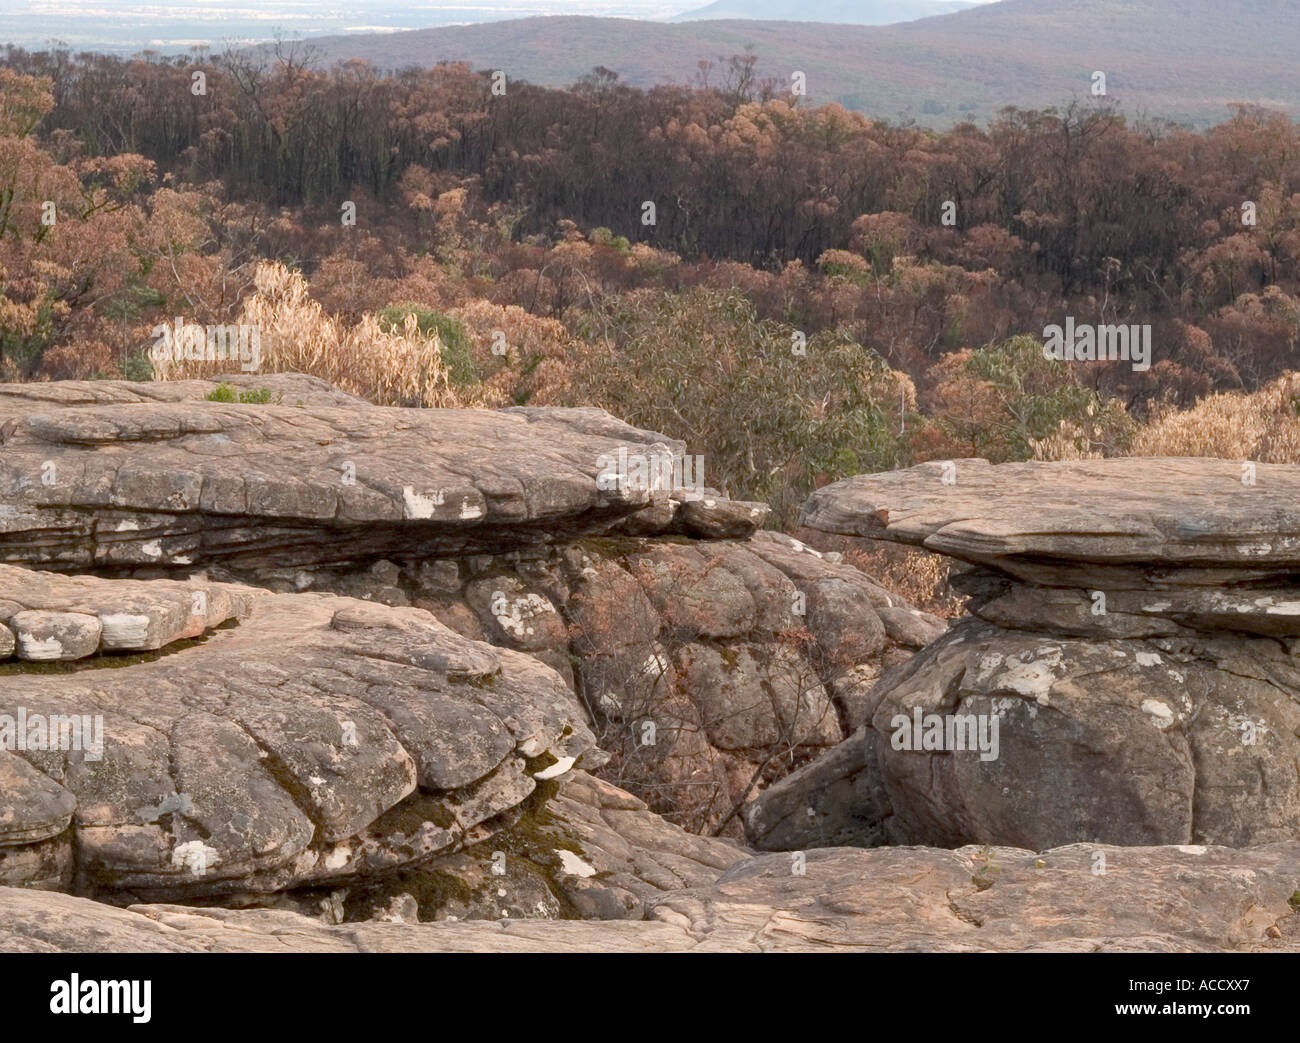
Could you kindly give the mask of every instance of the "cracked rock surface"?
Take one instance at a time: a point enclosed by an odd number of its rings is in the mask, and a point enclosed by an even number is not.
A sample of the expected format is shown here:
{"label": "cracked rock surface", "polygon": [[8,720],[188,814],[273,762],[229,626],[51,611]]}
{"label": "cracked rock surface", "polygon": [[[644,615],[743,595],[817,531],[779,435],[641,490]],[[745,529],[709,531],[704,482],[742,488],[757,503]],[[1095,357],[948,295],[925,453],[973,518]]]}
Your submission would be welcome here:
{"label": "cracked rock surface", "polygon": [[1188,847],[1123,848],[1074,845],[1036,854],[1018,849],[838,848],[807,852],[802,874],[792,872],[791,856],[776,853],[739,862],[711,884],[680,891],[650,902],[646,920],[584,921],[505,920],[496,922],[368,923],[333,926],[287,911],[203,909],[158,904],[116,909],[71,896],[0,888],[0,950],[25,952],[145,951],[152,952],[327,952],[528,951],[532,952],[889,951],[1127,952],[1300,951],[1299,915],[1289,901],[1300,885],[1300,846],[1289,842],[1242,851]]}
{"label": "cracked rock surface", "polygon": [[[247,588],[211,587],[208,606],[239,603],[247,612],[237,626],[213,631],[202,642],[140,661],[100,655],[55,672],[0,672],[0,727],[12,727],[0,761],[0,882],[94,894],[184,899],[246,891],[271,891],[376,874],[481,840],[495,831],[494,821],[533,793],[537,758],[576,758],[595,744],[577,700],[556,673],[529,656],[466,639],[423,611],[317,594],[279,595]],[[30,586],[53,585],[78,608],[139,599],[145,586],[160,605],[184,584],[89,581],[38,576]]]}
{"label": "cracked rock surface", "polygon": [[[682,444],[620,422],[599,409],[403,409],[365,405],[309,377],[268,375],[255,382],[279,396],[272,404],[209,402],[205,396],[216,385],[205,381],[152,384],[113,382],[0,385],[0,561],[72,570],[138,566],[184,566],[217,562],[245,568],[275,567],[379,557],[396,548],[412,555],[471,552],[599,529],[670,494],[671,488],[597,479],[617,454],[672,459],[681,455]],[[751,532],[763,519],[752,505],[735,505]]]}

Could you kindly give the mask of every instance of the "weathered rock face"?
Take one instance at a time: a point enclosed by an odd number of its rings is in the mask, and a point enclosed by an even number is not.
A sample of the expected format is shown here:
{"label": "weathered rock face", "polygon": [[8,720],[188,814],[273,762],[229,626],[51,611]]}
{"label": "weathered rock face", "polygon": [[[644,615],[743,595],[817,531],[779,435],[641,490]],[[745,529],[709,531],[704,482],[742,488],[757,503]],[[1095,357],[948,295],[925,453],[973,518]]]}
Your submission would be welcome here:
{"label": "weathered rock face", "polygon": [[[0,754],[0,883],[67,889],[109,898],[286,905],[326,917],[436,916],[635,915],[658,889],[696,885],[738,856],[734,844],[685,838],[650,809],[704,832],[722,825],[753,788],[841,740],[864,711],[864,696],[879,671],[943,628],[858,573],[786,538],[753,533],[768,511],[702,490],[674,490],[663,472],[683,447],[593,410],[452,411],[377,409],[306,377],[231,377],[238,389],[270,388],[270,404],[209,402],[212,382],[0,385],[0,560],[59,572],[0,565],[1,706],[25,741]],[[587,802],[552,793],[540,824],[535,774],[552,760],[597,768],[613,754],[606,771],[651,803],[586,776]],[[29,723],[54,717],[102,726],[101,750],[26,744]],[[608,831],[613,814],[639,831],[672,830],[636,846]],[[560,849],[593,869],[598,881],[567,871]],[[506,881],[483,853],[512,852]]]}
{"label": "weathered rock face", "polygon": [[713,882],[660,896],[649,903],[647,920],[594,922],[499,919],[495,922],[366,923],[332,926],[288,911],[207,909],[151,904],[120,910],[74,897],[0,888],[0,950],[23,952],[429,952],[890,951],[1127,952],[1300,951],[1300,918],[1291,901],[1300,883],[1300,845],[1289,843],[1238,851],[1216,848],[1096,848],[1078,844],[1037,854],[1009,848],[938,850],[921,848],[835,849],[809,852],[798,874],[788,854],[742,860]]}
{"label": "weathered rock face", "polygon": [[803,523],[823,531],[884,538],[917,545],[970,562],[993,564],[1011,575],[1041,559],[1058,566],[1064,563],[1129,566],[1204,566],[1253,578],[1267,572],[1284,573],[1300,564],[1300,467],[1259,464],[1249,473],[1237,462],[1196,458],[1119,458],[1076,462],[990,464],[979,459],[924,464],[906,470],[854,477],[814,491],[805,506]]}
{"label": "weathered rock face", "polygon": [[[534,775],[547,760],[573,760],[594,745],[579,704],[558,676],[533,658],[466,639],[424,612],[320,595],[283,595],[217,585],[70,579],[9,568],[0,573],[0,602],[35,601],[52,617],[166,619],[176,600],[191,611],[199,593],[210,613],[237,604],[244,616],[236,627],[213,631],[201,642],[132,660],[100,655],[69,665],[64,673],[0,672],[0,778],[0,882],[104,894],[188,898],[245,890],[271,891],[378,873],[480,840],[494,832],[493,820],[521,804],[535,789]],[[10,617],[21,645],[25,634],[19,612]],[[148,626],[121,628],[148,636]]]}
{"label": "weathered rock face", "polygon": [[697,832],[719,825],[761,778],[772,777],[844,738],[865,713],[865,694],[881,670],[944,630],[941,622],[908,606],[852,567],[835,563],[788,537],[762,532],[745,541],[611,536],[583,538],[565,547],[522,549],[507,555],[478,555],[462,561],[381,562],[361,570],[307,569],[263,571],[243,578],[282,590],[325,590],[429,611],[467,637],[526,652],[554,668],[579,694],[597,729],[601,747],[615,756],[605,773],[646,798],[655,809]]}
{"label": "weathered rock face", "polygon": [[[0,385],[0,561],[80,571],[118,567],[222,564],[247,569],[372,560],[398,552],[414,557],[504,549],[600,529],[672,492],[663,475],[682,454],[682,444],[630,427],[598,409],[416,410],[369,406],[308,378],[267,376],[256,381],[278,395],[278,403],[258,405],[206,401],[213,383],[138,384],[123,382]],[[743,518],[729,521],[753,532],[765,512],[756,505],[743,505]],[[699,527],[720,509],[699,505],[688,524]],[[635,482],[615,462],[629,459],[644,463]],[[675,526],[671,509],[662,524]]]}
{"label": "weathered rock face", "polygon": [[749,836],[763,846],[801,846],[824,837],[855,843],[1009,844],[1038,848],[1079,841],[1131,844],[1261,844],[1300,836],[1300,659],[1295,654],[1300,625],[1300,468],[1193,459],[1124,459],[1081,463],[989,465],[986,461],[961,461],[857,478],[818,490],[807,504],[805,522],[831,531],[890,538],[947,553],[978,566],[961,579],[972,614],[915,657],[883,677],[871,692],[867,728],[838,752],[763,795],[748,812]]}
{"label": "weathered rock face", "polygon": [[325,922],[401,919],[407,922],[519,919],[643,919],[649,902],[685,888],[711,885],[721,872],[749,854],[733,842],[690,834],[653,813],[638,798],[580,770],[573,770],[557,782],[544,783],[507,826],[488,840],[422,866],[342,889],[273,898],[274,905],[308,912]]}
{"label": "weathered rock face", "polygon": [[161,581],[111,581],[93,577],[70,577],[0,565],[0,660],[10,657],[36,662],[81,660],[100,653],[150,652],[181,640],[199,637],[218,626],[249,614],[252,593],[231,585]]}

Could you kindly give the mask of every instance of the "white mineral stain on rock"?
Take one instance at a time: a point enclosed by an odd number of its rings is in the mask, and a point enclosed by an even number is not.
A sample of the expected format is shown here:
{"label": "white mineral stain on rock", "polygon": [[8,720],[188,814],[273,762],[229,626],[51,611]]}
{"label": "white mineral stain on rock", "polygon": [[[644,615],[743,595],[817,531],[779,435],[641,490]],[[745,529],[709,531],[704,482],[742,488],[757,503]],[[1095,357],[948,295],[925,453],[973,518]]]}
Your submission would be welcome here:
{"label": "white mineral stain on rock", "polygon": [[534,774],[535,779],[545,781],[562,775],[566,773],[573,767],[576,762],[576,758],[569,756],[561,758],[554,764]]}
{"label": "white mineral stain on rock", "polygon": [[324,863],[324,867],[329,870],[335,870],[341,868],[348,863],[352,853],[349,845],[342,844],[335,847],[325,856]]}
{"label": "white mineral stain on rock", "polygon": [[1142,606],[1142,611],[1149,612],[1162,612],[1167,610],[1172,607],[1172,602],[1166,601],[1162,601]]}
{"label": "white mineral stain on rock", "polygon": [[199,840],[194,840],[176,846],[172,852],[172,867],[179,869],[185,869],[195,876],[205,875],[208,869],[216,865],[219,860],[218,851]]}
{"label": "white mineral stain on rock", "polygon": [[145,615],[122,613],[104,615],[100,617],[103,643],[105,648],[137,648],[147,640],[150,621],[150,617]]}
{"label": "white mineral stain on rock", "polygon": [[1207,847],[1199,845],[1180,845],[1175,848],[1181,853],[1193,855],[1204,855],[1207,851]]}
{"label": "white mineral stain on rock", "polygon": [[41,661],[58,660],[63,652],[63,645],[53,636],[40,640],[30,633],[19,631],[17,635],[17,641],[20,657],[32,661]]}
{"label": "white mineral stain on rock", "polygon": [[594,876],[597,870],[570,851],[559,848],[556,852],[560,859],[563,872],[583,878],[588,878]]}
{"label": "white mineral stain on rock", "polygon": [[439,492],[428,495],[423,495],[416,492],[412,486],[404,486],[403,493],[404,511],[406,518],[413,520],[424,520],[432,518],[437,507],[442,505],[445,501],[445,495]]}
{"label": "white mineral stain on rock", "polygon": [[1159,654],[1148,652],[1138,652],[1135,657],[1138,665],[1146,667],[1159,665],[1163,662]]}
{"label": "white mineral stain on rock", "polygon": [[990,653],[980,657],[978,661],[979,671],[976,680],[980,682],[986,681],[993,673],[997,669],[1002,665],[1004,658],[1001,653]]}
{"label": "white mineral stain on rock", "polygon": [[140,550],[147,557],[156,559],[162,557],[163,552],[159,540],[153,540],[141,545]]}
{"label": "white mineral stain on rock", "polygon": [[555,607],[543,596],[535,593],[531,593],[526,596],[513,599],[502,610],[493,612],[494,617],[502,628],[508,633],[518,638],[535,633],[534,628],[527,625],[527,620],[544,613],[557,613]]}
{"label": "white mineral stain on rock", "polygon": [[1006,661],[1008,669],[1001,672],[994,681],[998,688],[1009,688],[1014,692],[1033,698],[1048,707],[1048,694],[1056,677],[1052,668],[1061,665],[1061,650],[1055,648],[1039,649],[1040,658],[1025,662],[1017,662],[1013,656]]}
{"label": "white mineral stain on rock", "polygon": [[1164,702],[1156,699],[1145,699],[1141,705],[1142,711],[1155,718],[1156,726],[1162,730],[1167,728],[1174,722],[1174,714],[1171,708]]}
{"label": "white mineral stain on rock", "polygon": [[125,532],[140,531],[140,526],[136,521],[127,519],[118,523],[115,531],[120,533]]}
{"label": "white mineral stain on rock", "polygon": [[482,517],[485,513],[483,507],[466,498],[462,503],[459,515],[460,520],[470,520]]}
{"label": "white mineral stain on rock", "polygon": [[657,678],[667,674],[669,665],[665,657],[657,651],[649,656],[641,665],[638,677],[648,677]]}
{"label": "white mineral stain on rock", "polygon": [[1264,542],[1245,544],[1240,545],[1237,549],[1239,553],[1245,556],[1252,557],[1264,556],[1272,552],[1273,548],[1271,544]]}

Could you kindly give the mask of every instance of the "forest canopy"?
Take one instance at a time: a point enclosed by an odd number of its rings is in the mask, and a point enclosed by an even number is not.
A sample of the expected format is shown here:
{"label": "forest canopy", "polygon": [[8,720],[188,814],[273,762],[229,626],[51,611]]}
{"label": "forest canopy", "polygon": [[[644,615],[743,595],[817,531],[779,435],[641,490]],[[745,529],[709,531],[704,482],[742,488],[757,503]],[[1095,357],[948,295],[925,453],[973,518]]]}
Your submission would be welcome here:
{"label": "forest canopy", "polygon": [[[279,333],[271,364],[327,367],[332,379],[379,400],[408,404],[593,404],[682,439],[710,458],[711,484],[791,510],[811,486],[846,474],[965,454],[998,458],[1126,452],[1139,426],[1213,393],[1255,392],[1293,368],[1300,327],[1300,135],[1286,116],[1246,106],[1205,133],[1132,120],[1101,103],[1037,112],[1006,110],[986,127],[964,124],[942,133],[870,119],[835,105],[810,107],[753,77],[741,55],[711,87],[632,89],[602,68],[565,90],[514,82],[494,93],[491,75],[454,64],[384,76],[360,61],[320,70],[292,52],[262,64],[239,54],[128,58],[8,49],[0,63],[0,379],[168,378],[148,357],[152,329],[179,319],[204,326],[256,322]],[[1069,317],[1081,323],[1150,325],[1154,358],[1145,372],[1120,363],[1061,363],[1042,357],[1042,330]],[[393,380],[394,358],[421,370]]]}

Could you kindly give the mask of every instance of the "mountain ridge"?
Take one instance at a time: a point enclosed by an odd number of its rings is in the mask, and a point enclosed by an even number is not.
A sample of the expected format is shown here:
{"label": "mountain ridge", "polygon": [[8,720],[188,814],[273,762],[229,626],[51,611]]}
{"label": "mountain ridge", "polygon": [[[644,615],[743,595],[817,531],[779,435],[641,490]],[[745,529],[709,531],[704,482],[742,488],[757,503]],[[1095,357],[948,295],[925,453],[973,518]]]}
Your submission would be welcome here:
{"label": "mountain ridge", "polygon": [[727,57],[753,50],[757,74],[787,85],[796,70],[806,73],[808,102],[834,101],[879,118],[908,119],[938,128],[990,117],[1006,105],[1037,109],[1090,98],[1094,71],[1107,73],[1107,96],[1129,114],[1146,113],[1202,127],[1223,120],[1234,103],[1263,104],[1300,116],[1300,22],[1280,0],[1254,0],[1229,11],[1213,0],[1078,0],[1006,0],[890,27],[840,25],[830,34],[822,23],[712,19],[671,23],[565,15],[423,30],[372,37],[319,38],[311,42],[323,62],[360,57],[388,69],[464,60],[476,68],[506,71],[509,78],[551,86],[568,86],[599,65],[616,71],[624,83],[639,87],[697,82],[701,62],[714,62],[714,84]]}
{"label": "mountain ridge", "polygon": [[794,21],[824,24],[888,25],[951,13],[978,5],[967,0],[820,0],[815,11],[808,11],[809,5],[795,0],[715,0],[705,6],[682,13],[666,20],[671,23],[700,20],[733,19],[756,21]]}

